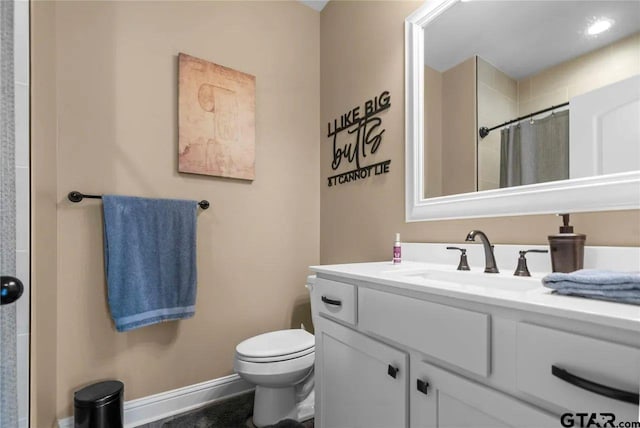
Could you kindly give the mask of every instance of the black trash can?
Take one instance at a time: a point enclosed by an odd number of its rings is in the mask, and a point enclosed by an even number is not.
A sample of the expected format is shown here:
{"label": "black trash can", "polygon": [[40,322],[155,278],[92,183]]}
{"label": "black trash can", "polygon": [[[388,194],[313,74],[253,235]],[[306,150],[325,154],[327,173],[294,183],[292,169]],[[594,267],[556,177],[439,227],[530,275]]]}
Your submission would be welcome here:
{"label": "black trash can", "polygon": [[110,380],[96,383],[88,386],[74,393],[74,428],[123,428],[123,398],[124,384],[116,380]]}

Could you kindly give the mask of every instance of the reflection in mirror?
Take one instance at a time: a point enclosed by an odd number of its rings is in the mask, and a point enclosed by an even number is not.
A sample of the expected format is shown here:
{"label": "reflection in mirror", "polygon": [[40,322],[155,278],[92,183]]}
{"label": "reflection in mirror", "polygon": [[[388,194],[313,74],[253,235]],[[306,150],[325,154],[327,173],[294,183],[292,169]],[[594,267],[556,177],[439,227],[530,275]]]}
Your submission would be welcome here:
{"label": "reflection in mirror", "polygon": [[640,3],[636,1],[463,1],[454,4],[424,27],[424,197],[427,198],[614,173],[640,170]]}

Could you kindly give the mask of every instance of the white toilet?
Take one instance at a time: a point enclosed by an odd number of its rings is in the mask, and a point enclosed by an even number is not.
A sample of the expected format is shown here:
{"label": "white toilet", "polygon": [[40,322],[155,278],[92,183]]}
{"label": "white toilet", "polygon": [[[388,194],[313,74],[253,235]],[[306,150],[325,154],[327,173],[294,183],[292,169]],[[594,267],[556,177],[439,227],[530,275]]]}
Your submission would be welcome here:
{"label": "white toilet", "polygon": [[313,370],[315,358],[315,340],[313,335],[301,329],[292,329],[266,333],[247,339],[237,345],[234,361],[235,371],[245,380],[256,385],[253,418],[254,426],[261,427],[274,424],[283,419],[291,419],[303,421],[314,416],[314,381]]}

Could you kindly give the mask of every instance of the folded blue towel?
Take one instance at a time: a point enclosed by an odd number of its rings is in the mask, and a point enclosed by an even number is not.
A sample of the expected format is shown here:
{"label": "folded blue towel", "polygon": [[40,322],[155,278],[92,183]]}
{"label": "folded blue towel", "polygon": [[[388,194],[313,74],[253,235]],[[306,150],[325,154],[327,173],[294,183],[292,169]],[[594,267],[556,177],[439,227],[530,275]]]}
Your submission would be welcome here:
{"label": "folded blue towel", "polygon": [[592,290],[576,288],[564,288],[562,289],[553,290],[555,294],[566,295],[570,295],[610,301],[622,303],[627,303],[640,305],[640,293],[634,290],[628,291],[609,291],[611,292],[596,290]]}
{"label": "folded blue towel", "polygon": [[634,289],[640,290],[640,273],[634,272],[619,272],[603,270],[589,269],[584,269],[569,273],[552,273],[545,276],[542,281],[544,285],[550,288],[575,287],[594,289],[629,290]]}
{"label": "folded blue towel", "polygon": [[105,262],[108,286],[108,300],[111,314],[118,331],[126,331],[167,320],[190,318],[195,312],[196,284],[197,280],[196,261],[196,224],[197,202],[185,200],[165,200],[109,195],[103,195],[105,237]]}
{"label": "folded blue towel", "polygon": [[602,270],[584,269],[569,273],[553,273],[544,277],[542,281],[544,286],[555,290],[555,293],[565,295],[573,295],[620,302],[636,304],[640,304],[640,273],[632,272],[618,272]]}

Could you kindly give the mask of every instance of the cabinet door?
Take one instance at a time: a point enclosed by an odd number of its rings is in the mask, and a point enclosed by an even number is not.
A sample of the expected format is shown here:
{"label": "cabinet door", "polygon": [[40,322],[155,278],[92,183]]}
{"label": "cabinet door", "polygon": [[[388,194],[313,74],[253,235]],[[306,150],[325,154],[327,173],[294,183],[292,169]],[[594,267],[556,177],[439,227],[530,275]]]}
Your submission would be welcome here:
{"label": "cabinet door", "polygon": [[316,423],[322,428],[402,428],[407,427],[408,400],[407,393],[408,365],[408,356],[404,353],[333,322],[320,318],[316,327]]}
{"label": "cabinet door", "polygon": [[[519,400],[472,381],[420,361],[412,362],[411,391],[411,417],[412,427],[431,428],[526,428],[560,427],[560,418],[548,414]],[[425,390],[425,383],[429,384]]]}

